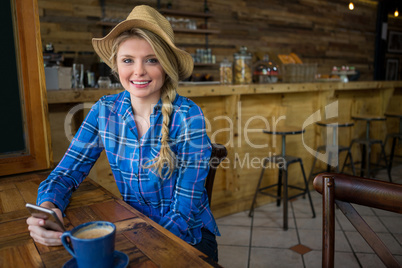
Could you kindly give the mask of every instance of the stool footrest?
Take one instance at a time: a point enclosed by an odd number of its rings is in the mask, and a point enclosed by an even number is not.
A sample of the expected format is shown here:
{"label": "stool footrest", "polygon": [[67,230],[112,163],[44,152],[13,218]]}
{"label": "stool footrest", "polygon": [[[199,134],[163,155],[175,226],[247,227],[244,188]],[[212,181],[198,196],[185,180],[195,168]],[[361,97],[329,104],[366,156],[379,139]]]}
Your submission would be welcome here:
{"label": "stool footrest", "polygon": [[[346,146],[342,146],[340,145],[335,147],[338,152],[349,151],[350,149],[350,147]],[[328,147],[329,147],[331,146],[323,145],[318,147],[317,146],[317,151],[324,151],[326,152]]]}
{"label": "stool footrest", "polygon": [[293,156],[287,155],[284,156],[280,155],[277,155],[273,156],[264,158],[264,160],[274,163],[284,163],[288,166],[293,163],[300,161],[302,160],[300,159],[302,158]]}
{"label": "stool footrest", "polygon": [[[378,165],[380,164],[370,162],[370,171],[375,171],[385,169],[388,167],[385,165]],[[356,161],[358,162],[354,162],[355,167],[357,166],[355,165],[360,166],[358,169],[361,168],[359,169],[363,168],[361,166],[362,162],[360,161]],[[346,167],[350,166],[350,164],[344,166],[346,166]]]}
{"label": "stool footrest", "polygon": [[368,139],[353,139],[352,141],[352,145],[354,143],[367,145],[376,144],[382,144],[383,142],[382,140],[372,139],[366,140]]}
{"label": "stool footrest", "polygon": [[[265,191],[267,190],[274,187],[278,187],[278,184],[275,184],[265,187],[259,189],[258,192],[261,194],[275,198],[278,200],[282,200],[283,199],[282,195],[280,196],[276,195],[278,194],[273,194],[269,192]],[[301,193],[295,194],[291,196],[288,196],[288,200],[292,199],[299,196],[303,195],[307,193],[307,190],[303,188],[296,186],[292,185],[288,185],[288,188],[290,188],[302,191]]]}
{"label": "stool footrest", "polygon": [[386,137],[391,138],[402,138],[402,134],[400,133],[390,133],[386,135],[388,136]]}

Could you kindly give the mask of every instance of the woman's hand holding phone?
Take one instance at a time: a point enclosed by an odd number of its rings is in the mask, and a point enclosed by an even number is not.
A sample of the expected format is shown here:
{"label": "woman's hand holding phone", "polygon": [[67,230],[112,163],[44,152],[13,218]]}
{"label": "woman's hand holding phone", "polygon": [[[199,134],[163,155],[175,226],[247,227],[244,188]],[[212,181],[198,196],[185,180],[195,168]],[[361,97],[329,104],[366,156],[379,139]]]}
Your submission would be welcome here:
{"label": "woman's hand holding phone", "polygon": [[54,204],[50,202],[43,202],[39,208],[37,206],[30,204],[26,205],[31,213],[31,217],[27,218],[28,229],[32,238],[37,242],[47,246],[57,246],[62,245],[60,237],[65,229],[64,228],[62,213],[60,209],[56,208]]}

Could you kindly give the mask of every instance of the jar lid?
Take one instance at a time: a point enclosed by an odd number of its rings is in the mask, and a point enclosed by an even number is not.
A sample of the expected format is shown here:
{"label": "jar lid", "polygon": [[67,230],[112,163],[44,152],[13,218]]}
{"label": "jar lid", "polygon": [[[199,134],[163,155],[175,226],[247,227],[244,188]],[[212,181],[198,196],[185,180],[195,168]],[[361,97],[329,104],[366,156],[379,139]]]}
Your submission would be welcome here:
{"label": "jar lid", "polygon": [[231,67],[232,65],[232,63],[225,57],[220,64],[221,67]]}
{"label": "jar lid", "polygon": [[239,51],[238,53],[234,53],[234,57],[235,59],[240,58],[247,59],[251,59],[252,57],[251,53],[247,51],[247,47],[243,46],[241,46]]}

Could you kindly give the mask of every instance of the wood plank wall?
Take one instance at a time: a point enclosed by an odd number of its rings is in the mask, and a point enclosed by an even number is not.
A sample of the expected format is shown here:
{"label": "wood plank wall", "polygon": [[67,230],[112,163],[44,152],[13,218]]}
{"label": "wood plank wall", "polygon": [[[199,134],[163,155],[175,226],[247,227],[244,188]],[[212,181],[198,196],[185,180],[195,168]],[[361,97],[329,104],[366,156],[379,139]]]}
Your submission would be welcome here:
{"label": "wood plank wall", "polygon": [[[348,0],[248,0],[208,0],[209,11],[216,16],[208,20],[208,28],[221,30],[219,34],[209,35],[208,40],[213,53],[219,63],[225,56],[231,60],[234,52],[238,51],[240,46],[247,46],[254,56],[254,61],[266,54],[274,58],[279,53],[288,54],[292,52],[298,54],[305,63],[318,63],[318,73],[329,74],[332,66],[350,65],[356,67],[361,73],[360,80],[373,80],[377,8],[377,1],[355,1],[355,11],[348,10]],[[157,8],[157,1],[107,0],[103,10],[98,0],[38,0],[40,10],[41,30],[43,44],[53,42],[56,52],[65,51],[65,57],[71,61],[79,56],[89,70],[93,63],[99,61],[98,57],[92,54],[91,37],[103,37],[111,28],[96,25],[101,18],[124,20],[135,4],[147,4]],[[176,43],[193,54],[196,48],[205,48],[205,35],[176,34]],[[205,1],[173,0],[173,9],[202,13]],[[395,19],[390,16],[388,30],[402,30],[401,19]],[[197,69],[196,72],[211,72],[218,81],[216,66],[212,69]],[[387,54],[387,57],[402,59],[401,55]],[[166,7],[168,0],[160,0],[161,7]],[[205,21],[198,18],[197,23],[199,28]]]}

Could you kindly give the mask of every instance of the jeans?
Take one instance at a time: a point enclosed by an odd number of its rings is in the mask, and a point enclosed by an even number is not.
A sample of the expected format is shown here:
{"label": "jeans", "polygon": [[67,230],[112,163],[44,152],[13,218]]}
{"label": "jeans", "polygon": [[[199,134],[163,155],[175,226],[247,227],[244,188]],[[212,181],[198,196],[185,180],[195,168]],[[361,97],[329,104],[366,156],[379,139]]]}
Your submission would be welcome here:
{"label": "jeans", "polygon": [[200,243],[193,245],[194,247],[205,254],[216,262],[218,262],[218,247],[215,235],[213,234],[208,230],[204,228],[201,229],[202,235],[202,239]]}

